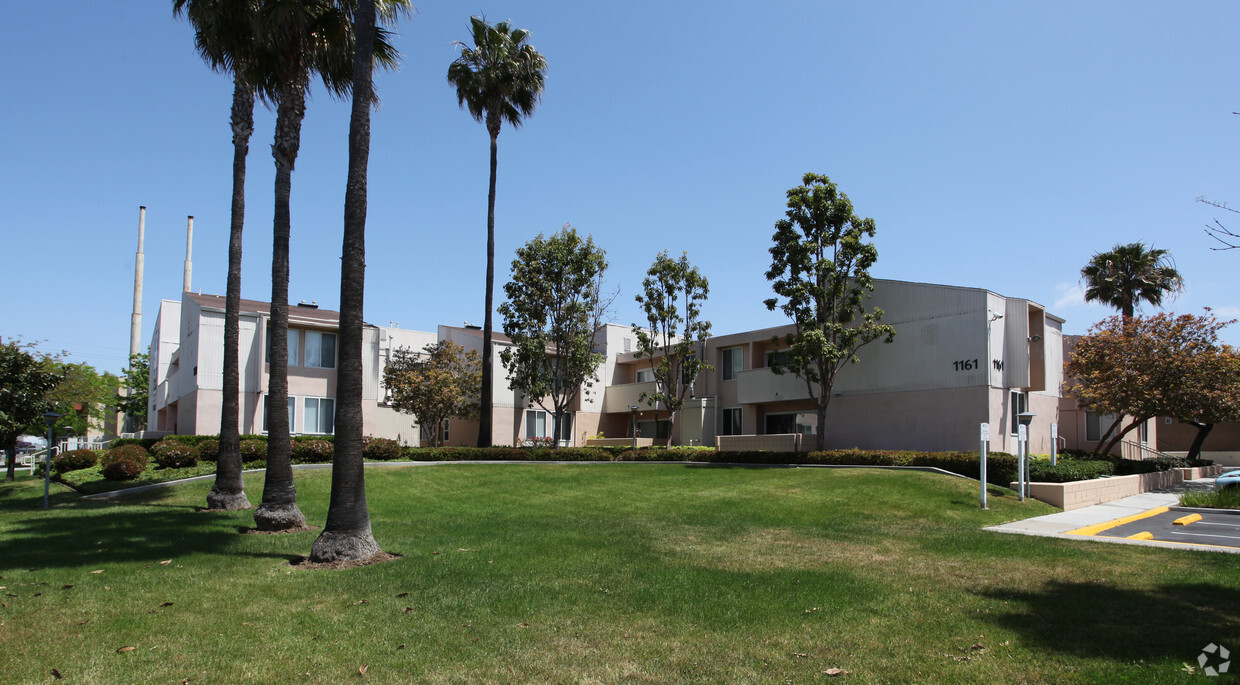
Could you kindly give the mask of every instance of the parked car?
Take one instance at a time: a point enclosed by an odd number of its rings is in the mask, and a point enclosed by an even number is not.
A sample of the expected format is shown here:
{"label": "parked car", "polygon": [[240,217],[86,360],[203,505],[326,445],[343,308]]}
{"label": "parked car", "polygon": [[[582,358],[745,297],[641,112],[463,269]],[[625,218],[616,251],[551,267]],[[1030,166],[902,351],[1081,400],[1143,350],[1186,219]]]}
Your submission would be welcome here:
{"label": "parked car", "polygon": [[1235,470],[1224,473],[1216,478],[1215,483],[1216,490],[1231,489],[1236,489],[1240,488],[1240,470]]}

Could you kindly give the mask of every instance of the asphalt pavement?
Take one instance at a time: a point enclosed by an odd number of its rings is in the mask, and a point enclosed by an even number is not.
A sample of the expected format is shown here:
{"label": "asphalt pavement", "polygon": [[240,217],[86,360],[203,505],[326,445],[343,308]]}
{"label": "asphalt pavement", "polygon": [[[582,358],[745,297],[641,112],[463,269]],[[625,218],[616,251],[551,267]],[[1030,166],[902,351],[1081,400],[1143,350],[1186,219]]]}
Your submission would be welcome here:
{"label": "asphalt pavement", "polygon": [[1195,509],[1179,506],[1179,493],[1186,491],[1209,491],[1213,489],[1213,478],[1185,482],[1168,489],[1140,494],[1084,508],[1017,521],[985,528],[989,531],[1080,540],[1240,554],[1240,513],[1227,510]]}

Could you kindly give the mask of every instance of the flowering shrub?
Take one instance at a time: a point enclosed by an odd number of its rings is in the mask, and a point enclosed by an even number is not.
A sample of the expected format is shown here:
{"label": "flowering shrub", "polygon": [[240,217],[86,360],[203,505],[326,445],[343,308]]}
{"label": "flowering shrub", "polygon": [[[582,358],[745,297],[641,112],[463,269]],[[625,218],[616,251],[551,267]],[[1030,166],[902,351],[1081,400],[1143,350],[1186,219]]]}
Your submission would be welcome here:
{"label": "flowering shrub", "polygon": [[155,444],[151,449],[155,462],[163,468],[184,468],[196,465],[199,457],[199,451],[197,447],[172,439],[166,438]]}
{"label": "flowering shrub", "polygon": [[109,464],[122,459],[130,460],[139,464],[144,468],[149,462],[149,456],[147,450],[140,445],[136,444],[125,444],[108,450],[100,459],[99,463],[105,467]]}
{"label": "flowering shrub", "polygon": [[554,446],[554,439],[550,437],[527,437],[524,444],[529,447],[540,448],[549,448]]}
{"label": "flowering shrub", "polygon": [[334,455],[334,445],[331,441],[319,439],[293,441],[291,458],[296,462],[303,463],[329,463]]}
{"label": "flowering shrub", "polygon": [[55,474],[59,475],[67,472],[84,469],[94,466],[98,461],[99,452],[86,449],[80,449],[60,453],[52,459],[52,467]]}
{"label": "flowering shrub", "polygon": [[115,481],[132,480],[142,473],[146,465],[133,459],[125,458],[120,458],[106,465],[102,470],[102,474],[106,479]]}
{"label": "flowering shrub", "polygon": [[213,462],[218,460],[219,442],[217,439],[207,439],[199,441],[196,445],[199,451],[199,459],[205,461],[211,461]]}
{"label": "flowering shrub", "polygon": [[265,440],[253,439],[247,439],[240,442],[240,450],[243,462],[261,461],[265,462],[267,453],[267,443]]}
{"label": "flowering shrub", "polygon": [[402,449],[400,445],[396,440],[384,438],[376,438],[368,436],[363,438],[363,459],[371,461],[388,461],[400,459],[402,453]]}

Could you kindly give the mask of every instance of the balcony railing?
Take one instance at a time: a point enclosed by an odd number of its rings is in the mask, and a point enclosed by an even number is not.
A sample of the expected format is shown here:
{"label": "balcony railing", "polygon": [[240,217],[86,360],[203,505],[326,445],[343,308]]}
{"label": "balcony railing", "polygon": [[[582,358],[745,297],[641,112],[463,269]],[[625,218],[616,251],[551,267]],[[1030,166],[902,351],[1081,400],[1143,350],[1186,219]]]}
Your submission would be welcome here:
{"label": "balcony railing", "polygon": [[768,367],[743,371],[738,375],[737,400],[739,404],[751,404],[809,399],[810,396],[804,380],[790,372],[779,375],[774,374]]}
{"label": "balcony railing", "polygon": [[[656,382],[649,382],[622,384],[608,386],[605,390],[603,401],[603,413],[630,412],[629,406],[638,406],[643,411],[653,408],[640,398],[642,393],[653,393],[657,391]],[[660,409],[665,408],[660,403]]]}

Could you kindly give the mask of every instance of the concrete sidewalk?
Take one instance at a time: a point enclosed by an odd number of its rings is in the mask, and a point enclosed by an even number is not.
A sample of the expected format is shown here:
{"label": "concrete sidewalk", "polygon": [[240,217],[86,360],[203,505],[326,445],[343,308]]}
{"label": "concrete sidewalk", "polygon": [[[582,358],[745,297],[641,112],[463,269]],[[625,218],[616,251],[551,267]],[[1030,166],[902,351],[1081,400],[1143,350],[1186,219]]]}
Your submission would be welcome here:
{"label": "concrete sidewalk", "polygon": [[1179,505],[1179,493],[1186,491],[1209,491],[1213,489],[1214,478],[1208,478],[1185,482],[1166,490],[1149,492],[1075,510],[1042,516],[985,528],[989,531],[1089,541],[1240,554],[1240,548],[1233,548],[1106,537],[1094,535],[1070,535],[1068,532],[1141,514],[1160,507],[1174,507]]}

